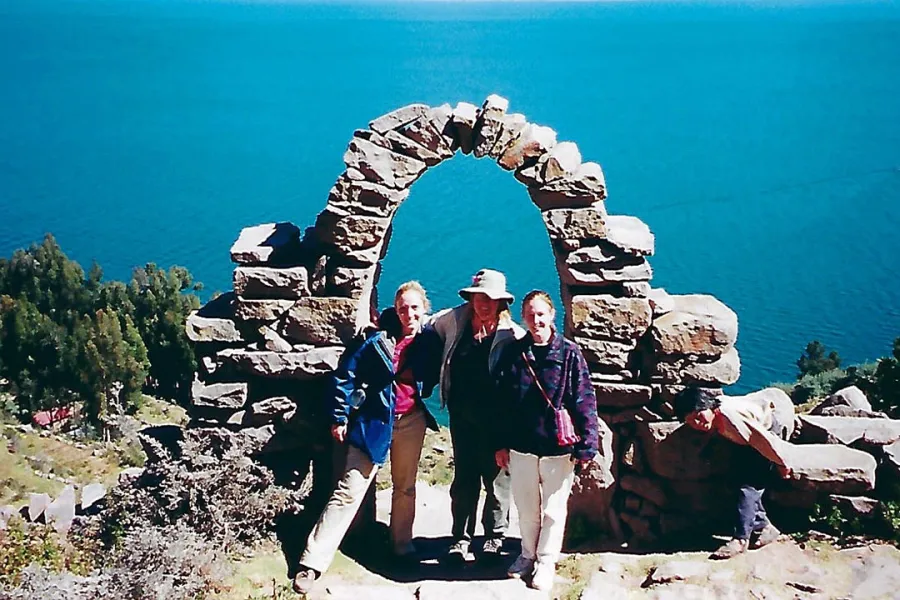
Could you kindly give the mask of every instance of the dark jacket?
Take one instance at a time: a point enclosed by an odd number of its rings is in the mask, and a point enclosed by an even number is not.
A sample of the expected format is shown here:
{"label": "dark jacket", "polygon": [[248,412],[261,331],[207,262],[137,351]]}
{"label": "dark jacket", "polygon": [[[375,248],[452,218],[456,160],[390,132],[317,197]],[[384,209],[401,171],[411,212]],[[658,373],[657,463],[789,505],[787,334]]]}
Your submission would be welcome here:
{"label": "dark jacket", "polygon": [[[348,443],[358,448],[367,454],[374,464],[384,464],[391,444],[394,418],[394,379],[393,358],[386,332],[378,331],[367,338],[360,347],[344,358],[333,375],[333,392],[330,396],[333,424],[349,423],[347,437]],[[425,411],[428,428],[438,430],[436,420],[421,400],[431,394],[437,382],[436,369],[440,359],[440,348],[429,348],[425,340],[417,336],[406,351],[406,364],[411,370],[419,392],[417,402]],[[351,396],[355,393],[364,395],[358,408],[351,409]]]}
{"label": "dark jacket", "polygon": [[[545,359],[537,361],[532,350],[533,341],[530,335],[507,348],[502,359],[497,382],[501,395],[502,415],[496,421],[501,424],[497,448],[506,448],[539,456],[556,456],[569,454],[580,460],[591,459],[598,451],[597,405],[588,366],[579,348],[572,342],[557,333],[552,336]],[[569,411],[576,431],[582,439],[574,445],[562,447],[557,444],[555,413],[538,389],[530,372],[526,366],[524,353],[555,408],[563,407]]]}

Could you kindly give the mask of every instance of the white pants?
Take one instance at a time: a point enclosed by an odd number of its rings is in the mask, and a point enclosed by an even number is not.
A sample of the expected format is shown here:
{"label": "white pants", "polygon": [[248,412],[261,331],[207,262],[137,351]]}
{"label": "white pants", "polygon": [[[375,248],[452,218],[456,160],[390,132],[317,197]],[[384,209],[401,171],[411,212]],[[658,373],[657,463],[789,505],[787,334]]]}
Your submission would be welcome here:
{"label": "white pants", "polygon": [[520,526],[522,554],[527,559],[535,560],[540,564],[555,565],[559,558],[565,530],[568,498],[574,481],[574,464],[569,456],[539,457],[510,450],[509,467],[513,497],[518,511]]}
{"label": "white pants", "polygon": [[[328,569],[376,474],[378,469],[364,452],[353,446],[348,446],[346,468],[318,521],[309,536],[306,547],[299,561],[301,565],[323,573]],[[401,550],[412,540],[412,528],[415,515],[415,484],[419,459],[422,448],[426,426],[425,414],[421,408],[417,407],[394,423],[390,453],[393,485],[391,520],[390,527],[395,549]]]}

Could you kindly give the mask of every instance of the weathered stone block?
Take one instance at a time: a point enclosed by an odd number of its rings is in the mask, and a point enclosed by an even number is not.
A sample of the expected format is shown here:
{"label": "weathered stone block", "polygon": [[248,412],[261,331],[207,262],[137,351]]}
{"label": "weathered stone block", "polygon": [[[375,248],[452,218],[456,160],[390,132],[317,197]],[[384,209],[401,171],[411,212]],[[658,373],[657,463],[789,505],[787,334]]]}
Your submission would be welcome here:
{"label": "weathered stone block", "polygon": [[478,109],[475,105],[465,102],[461,102],[454,108],[451,120],[457,137],[460,149],[465,154],[470,154],[474,147],[474,129],[478,116]]}
{"label": "weathered stone block", "polygon": [[234,321],[230,319],[216,318],[207,318],[200,316],[198,312],[194,311],[189,316],[186,322],[186,331],[188,339],[193,342],[208,342],[231,343],[243,342],[244,338],[236,326]]}
{"label": "weathered stone block", "polygon": [[328,295],[359,299],[371,292],[377,280],[380,265],[376,264],[369,267],[363,268],[337,267],[330,269],[327,274],[327,287]]}
{"label": "weathered stone block", "polygon": [[648,300],[640,298],[619,298],[603,295],[590,296],[586,295],[577,295],[572,298],[569,314],[570,324],[569,331],[580,337],[618,341],[632,344],[646,332],[651,323],[652,316]]}
{"label": "weathered stone block", "polygon": [[840,444],[868,450],[890,445],[900,440],[900,421],[888,419],[799,415],[800,427],[796,441],[802,444]]}
{"label": "weathered stone block", "polygon": [[574,176],[581,164],[582,159],[581,154],[577,146],[574,142],[560,142],[551,149],[548,153],[548,158],[543,170],[543,181],[548,184],[558,179]]}
{"label": "weathered stone block", "polygon": [[404,155],[359,138],[352,138],[344,155],[344,161],[348,168],[347,175],[352,179],[359,177],[365,180],[391,188],[398,189],[407,189],[424,172],[427,166],[424,162]]}
{"label": "weathered stone block", "polygon": [[248,383],[223,383],[205,384],[195,380],[192,385],[192,404],[196,406],[214,408],[239,409],[245,405],[248,395]]}
{"label": "weathered stone block", "polygon": [[242,372],[265,377],[306,380],[332,372],[337,366],[339,359],[344,349],[341,345],[333,347],[311,347],[298,351],[287,353],[280,353],[265,351],[251,351],[228,349],[219,353],[220,360],[226,364]]}
{"label": "weathered stone block", "polygon": [[293,400],[287,397],[273,397],[255,403],[250,406],[245,417],[247,421],[254,425],[263,425],[272,422],[286,414],[297,409],[297,405]]}
{"label": "weathered stone block", "polygon": [[644,281],[626,281],[622,283],[622,292],[625,297],[638,298],[648,298],[651,292],[651,287],[649,283]]}
{"label": "weathered stone block", "polygon": [[236,310],[235,314],[236,318],[242,321],[255,322],[272,322],[278,319],[288,311],[297,301],[292,299],[284,299],[280,300],[276,299],[265,300],[261,299],[248,299],[237,297],[236,302]]}
{"label": "weathered stone block", "polygon": [[592,363],[603,370],[617,372],[628,368],[632,354],[635,348],[634,344],[626,344],[619,342],[574,336],[574,340],[578,345],[588,363]]}
{"label": "weathered stone block", "polygon": [[636,423],[636,434],[648,466],[652,472],[667,479],[676,480],[700,480],[727,473],[731,468],[734,444],[716,436],[696,431],[677,422],[661,422],[657,423]]}
{"label": "weathered stone block", "polygon": [[853,409],[865,411],[872,411],[872,407],[865,394],[857,386],[848,386],[829,396],[810,411],[811,415],[824,415],[829,408],[840,406],[844,406]]}
{"label": "weathered stone block", "polygon": [[430,151],[439,156],[442,160],[453,156],[454,152],[450,147],[440,131],[437,130],[430,116],[426,114],[404,126],[399,129],[399,133],[413,140]]}
{"label": "weathered stone block", "polygon": [[502,126],[499,134],[493,147],[488,151],[487,156],[493,159],[498,160],[517,137],[527,124],[525,116],[518,113],[505,114],[502,118]]}
{"label": "weathered stone block", "polygon": [[627,474],[620,478],[619,485],[625,490],[633,493],[642,498],[651,502],[659,507],[664,507],[667,503],[666,492],[661,483],[658,479],[631,474]]}
{"label": "weathered stone block", "polygon": [[448,102],[437,107],[430,109],[427,114],[432,126],[443,138],[445,146],[449,149],[451,157],[459,148],[459,141],[457,138],[456,128],[453,122],[453,109]]}
{"label": "weathered stone block", "polygon": [[369,128],[377,133],[384,134],[389,130],[396,129],[425,115],[430,108],[427,104],[416,103],[401,107],[377,118],[370,122]]}
{"label": "weathered stone block", "polygon": [[567,255],[557,252],[557,267],[563,282],[571,285],[594,286],[605,286],[627,282],[646,282],[652,278],[652,270],[648,261],[644,258],[625,255],[618,255],[611,251],[610,247],[602,244],[580,248]]}
{"label": "weathered stone block", "polygon": [[409,195],[409,189],[397,190],[372,182],[362,180],[362,175],[352,179],[346,172],[338,178],[328,197],[328,206],[354,214],[364,214],[379,217],[390,217],[396,209]]}
{"label": "weathered stone block", "polygon": [[548,210],[542,213],[544,222],[551,240],[555,242],[563,240],[592,240],[604,238],[606,234],[606,226],[605,222],[606,212],[604,204],[600,202],[586,208],[572,209],[560,209]]}
{"label": "weathered stone block", "polygon": [[254,265],[263,265],[277,263],[282,256],[291,255],[299,250],[300,244],[300,231],[298,227],[290,223],[282,222],[265,224],[244,228],[230,250],[232,261],[239,264]]}
{"label": "weathered stone block", "polygon": [[285,316],[282,333],[292,340],[299,342],[321,345],[346,343],[352,338],[360,324],[356,321],[361,301],[350,298],[322,298],[310,297],[298,301]]}
{"label": "weathered stone block", "polygon": [[502,130],[503,123],[502,119],[509,107],[509,101],[495,94],[490,94],[483,104],[474,128],[474,155],[478,158],[486,156],[496,142]]}
{"label": "weathered stone block", "polygon": [[598,453],[593,460],[586,464],[580,475],[575,478],[568,504],[570,515],[577,516],[604,530],[608,529],[608,513],[612,506],[616,477],[616,458],[613,451],[614,435],[611,429],[602,421],[598,421]]}
{"label": "weathered stone block", "polygon": [[653,313],[654,317],[657,317],[666,314],[675,310],[675,302],[672,296],[666,292],[666,290],[662,288],[653,288],[648,295]]}
{"label": "weathered stone block", "polygon": [[318,215],[316,223],[316,236],[322,243],[334,247],[343,253],[375,247],[383,241],[391,222],[390,218],[361,216],[343,211],[332,206],[329,206]]}
{"label": "weathered stone block", "polygon": [[625,252],[637,256],[648,256],[653,255],[655,247],[655,239],[648,226],[637,217],[621,215],[608,215],[606,219],[607,231],[606,239],[611,244]]}
{"label": "weathered stone block", "polygon": [[275,331],[268,326],[261,326],[259,329],[259,333],[262,339],[260,343],[260,349],[277,352],[290,352],[294,349],[292,345]]}
{"label": "weathered stone block", "polygon": [[[563,176],[553,181],[545,182],[542,176],[535,176],[535,183],[525,182],[529,187],[529,194],[533,202],[542,210],[567,207],[583,207],[603,201],[607,196],[604,177],[600,166],[595,163],[584,163],[579,166],[574,173]],[[546,170],[551,158],[549,153],[541,167]]]}
{"label": "weathered stone block", "polygon": [[258,267],[245,267],[241,266],[234,269],[233,280],[235,293],[244,298],[274,298],[295,299],[310,295],[307,269],[303,266],[284,268]]}
{"label": "weathered stone block", "polygon": [[853,495],[863,494],[874,489],[875,483],[876,460],[865,452],[840,445],[798,445],[783,443],[779,449],[786,457],[786,461],[792,469],[791,485],[800,489],[805,489],[836,494]]}
{"label": "weathered stone block", "polygon": [[397,152],[424,162],[430,167],[439,164],[444,158],[439,154],[427,148],[411,138],[397,131],[392,130],[384,134],[384,138],[391,149]]}
{"label": "weathered stone block", "polygon": [[548,127],[527,123],[512,142],[498,159],[498,165],[507,170],[514,170],[533,165],[542,156],[546,155],[556,144],[557,139],[556,132]]}
{"label": "weathered stone block", "polygon": [[66,485],[56,499],[48,505],[44,513],[47,524],[52,526],[57,532],[63,534],[70,529],[75,517],[76,511],[76,499],[75,488],[71,485]]}
{"label": "weathered stone block", "polygon": [[593,386],[595,391],[598,407],[604,407],[625,408],[646,405],[652,400],[652,387],[643,385],[608,382],[600,381],[596,382],[592,380]]}
{"label": "weathered stone block", "polygon": [[685,384],[709,385],[715,387],[729,385],[736,383],[740,375],[740,360],[736,348],[732,348],[712,362],[700,362],[693,356],[671,359],[664,356],[656,356],[659,360],[654,366],[652,378],[655,382]]}
{"label": "weathered stone block", "polygon": [[656,318],[650,330],[654,346],[658,353],[670,355],[697,355],[709,357],[721,356],[735,345],[738,332],[738,319],[736,313],[711,295],[671,295],[674,305],[674,310]]}

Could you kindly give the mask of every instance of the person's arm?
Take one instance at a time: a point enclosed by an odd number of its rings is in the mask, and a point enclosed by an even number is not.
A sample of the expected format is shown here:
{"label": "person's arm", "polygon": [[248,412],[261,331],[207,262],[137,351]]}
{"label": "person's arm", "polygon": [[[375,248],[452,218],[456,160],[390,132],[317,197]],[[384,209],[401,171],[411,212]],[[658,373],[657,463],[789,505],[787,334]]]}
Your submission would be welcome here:
{"label": "person's arm", "polygon": [[769,432],[753,419],[745,419],[735,411],[720,407],[717,411],[717,416],[715,425],[718,432],[726,438],[733,442],[750,446],[768,460],[783,469],[790,469],[786,459],[786,455],[779,446],[784,443]]}
{"label": "person's arm", "polygon": [[496,404],[496,412],[492,417],[492,421],[495,425],[495,436],[493,440],[496,464],[503,469],[508,469],[509,461],[509,450],[511,443],[510,437],[512,433],[509,426],[511,412],[516,410],[515,403],[516,387],[514,377],[514,367],[517,360],[519,351],[518,344],[512,343],[503,348],[494,376]]}
{"label": "person's arm", "polygon": [[338,442],[343,442],[346,435],[346,430],[350,409],[349,399],[358,384],[358,366],[365,349],[371,344],[368,339],[355,351],[351,353],[340,362],[332,377],[333,385],[330,399],[331,409],[332,435]]}
{"label": "person's arm", "polygon": [[430,325],[423,328],[416,338],[410,349],[414,354],[415,373],[421,378],[422,388],[422,398],[430,397],[440,378],[440,372],[443,355],[443,340],[431,325]]}
{"label": "person's arm", "polygon": [[575,348],[572,354],[573,363],[571,373],[570,388],[574,403],[570,409],[576,431],[580,434],[581,438],[575,445],[573,455],[574,459],[580,462],[590,461],[597,454],[599,444],[597,418],[598,420],[596,395],[590,377],[590,373],[587,363],[579,349]]}

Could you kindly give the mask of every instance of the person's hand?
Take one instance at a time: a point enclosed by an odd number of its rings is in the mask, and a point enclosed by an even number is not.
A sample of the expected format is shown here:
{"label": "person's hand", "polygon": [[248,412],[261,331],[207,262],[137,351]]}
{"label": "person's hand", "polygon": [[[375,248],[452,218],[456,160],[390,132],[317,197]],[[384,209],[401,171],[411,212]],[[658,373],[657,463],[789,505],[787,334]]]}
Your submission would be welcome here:
{"label": "person's hand", "polygon": [[340,443],[344,443],[346,437],[347,431],[347,427],[346,423],[342,424],[336,424],[332,425],[331,430],[331,434],[334,440]]}
{"label": "person's hand", "polygon": [[784,479],[789,479],[792,474],[792,470],[789,466],[776,465],[776,469],[779,475]]}
{"label": "person's hand", "polygon": [[504,469],[508,469],[509,465],[509,449],[502,449],[495,452],[495,461],[499,468]]}

